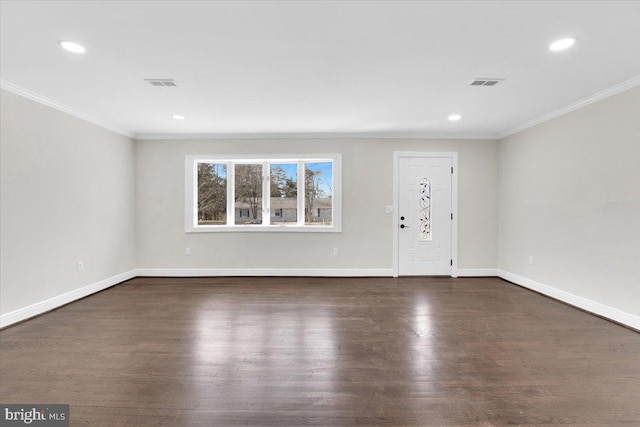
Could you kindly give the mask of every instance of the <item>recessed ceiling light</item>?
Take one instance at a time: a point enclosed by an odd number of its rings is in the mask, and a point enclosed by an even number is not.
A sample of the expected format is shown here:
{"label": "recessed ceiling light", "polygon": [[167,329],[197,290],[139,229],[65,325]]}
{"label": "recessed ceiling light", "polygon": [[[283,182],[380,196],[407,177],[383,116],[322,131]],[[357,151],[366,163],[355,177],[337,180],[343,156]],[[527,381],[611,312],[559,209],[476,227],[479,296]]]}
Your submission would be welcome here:
{"label": "recessed ceiling light", "polygon": [[74,53],[84,53],[86,49],[81,45],[77,43],[69,41],[63,40],[58,41],[59,46],[68,51]]}
{"label": "recessed ceiling light", "polygon": [[449,121],[458,121],[462,118],[461,115],[457,114],[450,114],[448,118]]}
{"label": "recessed ceiling light", "polygon": [[575,44],[576,40],[575,38],[566,38],[555,41],[549,45],[549,49],[552,51],[561,51],[569,48]]}
{"label": "recessed ceiling light", "polygon": [[171,116],[174,118],[172,119],[180,120],[184,120],[185,118],[185,116],[181,115],[176,115],[178,114]]}

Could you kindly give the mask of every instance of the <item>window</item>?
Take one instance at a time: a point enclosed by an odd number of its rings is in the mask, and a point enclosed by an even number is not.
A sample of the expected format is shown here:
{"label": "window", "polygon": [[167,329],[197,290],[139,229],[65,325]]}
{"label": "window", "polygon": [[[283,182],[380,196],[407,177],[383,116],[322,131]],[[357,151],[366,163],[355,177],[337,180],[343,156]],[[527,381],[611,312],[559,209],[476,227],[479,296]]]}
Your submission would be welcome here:
{"label": "window", "polygon": [[271,211],[270,224],[275,225],[297,225],[298,195],[298,162],[272,162],[270,165],[270,205]]}
{"label": "window", "polygon": [[431,181],[424,177],[419,183],[419,204],[420,210],[419,214],[420,228],[420,240],[428,241],[432,241],[431,226]]}
{"label": "window", "polygon": [[332,219],[332,211],[333,201],[332,197],[333,175],[333,164],[329,161],[314,161],[312,162],[304,162],[304,166],[305,198],[304,202],[305,208],[305,225],[309,226],[326,225],[331,223]]}
{"label": "window", "polygon": [[298,156],[270,158],[230,156],[226,157],[186,156],[186,215],[185,232],[269,231],[341,232],[341,155],[324,155],[310,157]]}
{"label": "window", "polygon": [[221,225],[227,223],[227,166],[221,163],[201,162],[197,164],[197,201],[198,205],[197,216],[197,225]]}
{"label": "window", "polygon": [[235,207],[234,211],[240,212],[235,218],[235,225],[242,224],[254,225],[262,223],[262,205],[263,175],[262,164],[235,164],[234,171],[234,191],[235,199],[234,203]]}

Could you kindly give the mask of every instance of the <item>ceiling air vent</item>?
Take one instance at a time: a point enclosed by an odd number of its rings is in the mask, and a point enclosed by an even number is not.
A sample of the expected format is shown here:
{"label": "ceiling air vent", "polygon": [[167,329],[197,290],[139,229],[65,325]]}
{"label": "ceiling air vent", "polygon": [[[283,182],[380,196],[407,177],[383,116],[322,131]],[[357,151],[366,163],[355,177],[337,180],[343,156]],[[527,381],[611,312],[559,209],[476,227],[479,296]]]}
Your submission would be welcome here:
{"label": "ceiling air vent", "polygon": [[469,84],[472,86],[494,86],[503,81],[504,81],[504,79],[498,78],[476,78]]}
{"label": "ceiling air vent", "polygon": [[164,86],[173,87],[177,86],[177,85],[174,80],[175,79],[143,79],[148,82],[153,86]]}

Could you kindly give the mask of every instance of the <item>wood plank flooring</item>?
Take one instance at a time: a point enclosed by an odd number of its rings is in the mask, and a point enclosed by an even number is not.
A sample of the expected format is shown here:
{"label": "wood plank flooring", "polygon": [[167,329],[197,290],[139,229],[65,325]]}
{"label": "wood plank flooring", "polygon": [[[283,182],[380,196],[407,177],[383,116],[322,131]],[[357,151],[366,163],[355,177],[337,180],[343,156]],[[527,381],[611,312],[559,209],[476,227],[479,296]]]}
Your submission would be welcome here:
{"label": "wood plank flooring", "polygon": [[238,425],[479,426],[508,425],[640,426],[640,334],[495,278],[138,278],[0,332],[0,401],[4,403],[70,403],[72,426],[234,426]]}

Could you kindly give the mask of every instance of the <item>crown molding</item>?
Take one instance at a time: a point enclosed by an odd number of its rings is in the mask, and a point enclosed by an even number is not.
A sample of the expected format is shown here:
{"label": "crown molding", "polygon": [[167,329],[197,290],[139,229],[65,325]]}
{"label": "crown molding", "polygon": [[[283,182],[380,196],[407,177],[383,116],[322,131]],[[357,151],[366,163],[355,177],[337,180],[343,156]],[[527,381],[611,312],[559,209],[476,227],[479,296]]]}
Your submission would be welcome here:
{"label": "crown molding", "polygon": [[160,133],[156,134],[148,133],[135,135],[133,139],[140,140],[205,140],[209,139],[218,140],[241,139],[249,140],[288,139],[392,139],[422,139],[463,140],[496,140],[498,136],[494,134],[476,133],[461,133],[455,134],[401,131],[377,132],[324,132],[302,133],[174,133]]}
{"label": "crown molding", "polygon": [[601,91],[558,109],[508,129],[498,134],[496,139],[502,139],[537,125],[582,108],[599,101],[633,88],[640,85],[640,76],[637,76]]}
{"label": "crown molding", "polygon": [[0,79],[0,88],[8,91],[33,101],[52,108],[82,120],[119,134],[131,138],[135,137],[132,133],[111,124],[100,119],[94,117],[75,109],[47,98],[34,92],[5,80]]}

